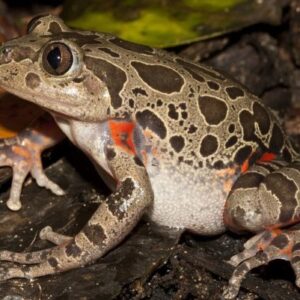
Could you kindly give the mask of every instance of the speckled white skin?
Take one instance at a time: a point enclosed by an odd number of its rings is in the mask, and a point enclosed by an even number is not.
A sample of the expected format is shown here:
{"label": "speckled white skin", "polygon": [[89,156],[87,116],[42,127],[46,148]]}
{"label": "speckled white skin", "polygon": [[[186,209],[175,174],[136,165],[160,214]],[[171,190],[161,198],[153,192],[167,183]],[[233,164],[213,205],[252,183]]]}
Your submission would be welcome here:
{"label": "speckled white skin", "polygon": [[162,166],[162,170],[157,174],[152,176],[150,168],[147,173],[150,174],[150,179],[154,193],[154,199],[153,206],[149,213],[149,217],[158,224],[175,228],[188,229],[199,234],[208,235],[212,235],[220,233],[225,230],[225,226],[223,222],[223,212],[225,201],[224,192],[222,192],[222,182],[217,180],[209,170],[204,170],[196,177],[189,173],[187,169],[181,172],[165,169]]}

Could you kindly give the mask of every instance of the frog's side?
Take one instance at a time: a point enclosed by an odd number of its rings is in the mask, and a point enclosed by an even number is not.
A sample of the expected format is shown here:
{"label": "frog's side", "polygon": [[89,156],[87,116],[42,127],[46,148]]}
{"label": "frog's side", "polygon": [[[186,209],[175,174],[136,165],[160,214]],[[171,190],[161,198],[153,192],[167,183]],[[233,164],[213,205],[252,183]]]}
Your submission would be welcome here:
{"label": "frog's side", "polygon": [[[233,297],[238,291],[241,279],[252,268],[276,258],[290,259],[298,277],[299,273],[299,240],[297,231],[281,233],[277,228],[299,221],[300,164],[295,161],[295,153],[276,120],[257,99],[242,87],[212,70],[159,50],[126,42],[107,34],[71,30],[58,18],[48,16],[35,19],[30,23],[28,35],[8,42],[2,46],[0,56],[0,85],[13,93],[43,107],[53,115],[58,125],[71,141],[87,154],[100,172],[109,174],[116,182],[113,193],[98,209],[83,229],[74,238],[60,235],[45,230],[42,235],[59,246],[34,253],[17,254],[7,251],[0,252],[0,259],[32,265],[6,269],[0,272],[1,280],[16,277],[33,278],[74,268],[99,258],[125,237],[144,213],[157,223],[182,230],[187,229],[200,234],[210,235],[222,232],[226,227],[236,231],[250,231],[259,233],[245,245],[246,250],[232,258],[232,263],[238,266],[231,280],[227,297]],[[264,250],[263,255],[256,255],[259,250]]]}

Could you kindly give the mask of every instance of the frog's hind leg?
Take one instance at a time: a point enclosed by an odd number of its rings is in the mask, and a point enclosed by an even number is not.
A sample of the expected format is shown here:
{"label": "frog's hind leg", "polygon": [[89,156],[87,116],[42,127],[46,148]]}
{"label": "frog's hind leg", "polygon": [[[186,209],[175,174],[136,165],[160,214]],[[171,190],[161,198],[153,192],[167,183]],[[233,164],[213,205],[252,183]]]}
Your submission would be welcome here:
{"label": "frog's hind leg", "polygon": [[137,223],[147,208],[151,205],[153,198],[153,194],[147,173],[141,161],[136,157],[116,147],[111,146],[107,151],[110,167],[118,182],[118,186],[116,192],[111,194],[98,208],[83,229],[73,238],[55,233],[48,229],[44,230],[42,236],[55,243],[60,244],[50,249],[31,253],[25,253],[17,255],[11,252],[2,252],[2,258],[0,253],[0,259],[21,263],[22,265],[0,269],[0,280],[5,280],[16,277],[27,278],[32,278],[61,272],[85,265],[94,261],[98,258],[102,256],[121,241],[132,229]]}
{"label": "frog's hind leg", "polygon": [[0,260],[3,261],[8,261],[23,264],[36,264],[46,260],[50,253],[51,253],[51,249],[46,249],[42,250],[33,252],[27,252],[21,253],[4,250],[0,251]]}
{"label": "frog's hind leg", "polygon": [[232,230],[238,232],[247,231],[258,232],[255,236],[245,243],[244,250],[240,253],[232,257],[229,262],[236,267],[236,268],[229,282],[229,288],[225,291],[223,296],[227,299],[231,299],[236,297],[240,287],[242,280],[249,271],[257,267],[276,259],[281,259],[290,261],[296,275],[296,283],[300,288],[300,229],[295,227],[283,230],[279,229],[300,222],[300,162],[289,163],[280,161],[276,161],[271,163],[260,163],[252,167],[239,178],[234,185],[227,201],[224,213],[224,219],[227,226]]}
{"label": "frog's hind leg", "polygon": [[[32,252],[27,252],[21,253],[4,250],[0,251],[0,260],[24,264],[35,264],[40,263],[47,260],[52,251],[50,247],[50,249],[46,249],[38,251]],[[69,236],[68,236],[54,232],[50,226],[46,226],[41,230],[39,235],[42,240],[47,240],[51,242],[56,245],[63,245],[69,243],[74,238]]]}

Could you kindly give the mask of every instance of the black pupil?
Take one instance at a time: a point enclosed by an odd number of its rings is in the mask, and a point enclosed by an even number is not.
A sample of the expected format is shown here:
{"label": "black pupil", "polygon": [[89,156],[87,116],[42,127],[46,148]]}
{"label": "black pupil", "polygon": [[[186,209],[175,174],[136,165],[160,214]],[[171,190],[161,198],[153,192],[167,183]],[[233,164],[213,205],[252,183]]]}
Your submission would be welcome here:
{"label": "black pupil", "polygon": [[48,63],[49,63],[51,67],[55,70],[60,66],[61,60],[61,52],[59,48],[60,47],[56,47],[50,51],[47,56]]}

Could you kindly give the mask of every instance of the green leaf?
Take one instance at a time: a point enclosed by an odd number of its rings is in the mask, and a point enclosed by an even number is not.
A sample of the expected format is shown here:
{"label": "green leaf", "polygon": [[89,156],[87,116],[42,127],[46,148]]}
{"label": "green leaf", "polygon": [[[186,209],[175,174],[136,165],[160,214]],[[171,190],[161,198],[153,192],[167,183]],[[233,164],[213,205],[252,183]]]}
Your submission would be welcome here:
{"label": "green leaf", "polygon": [[134,0],[113,1],[101,0],[67,0],[64,8],[63,17],[70,26],[81,29],[108,32],[112,33],[124,39],[138,43],[158,47],[166,47],[175,46],[205,39],[238,29],[260,22],[276,24],[280,21],[282,7],[278,4],[274,4],[274,0],[263,1],[247,0]]}

